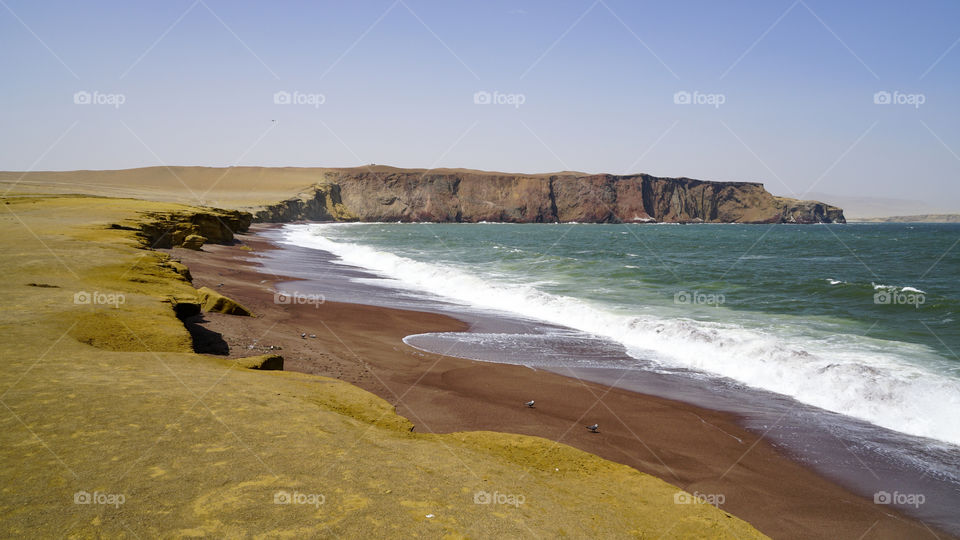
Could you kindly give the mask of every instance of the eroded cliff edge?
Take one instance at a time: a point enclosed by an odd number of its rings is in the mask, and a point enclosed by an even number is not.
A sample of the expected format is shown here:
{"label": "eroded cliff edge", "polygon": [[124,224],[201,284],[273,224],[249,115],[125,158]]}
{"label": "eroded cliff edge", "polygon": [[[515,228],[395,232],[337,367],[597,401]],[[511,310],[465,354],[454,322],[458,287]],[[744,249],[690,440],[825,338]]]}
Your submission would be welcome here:
{"label": "eroded cliff edge", "polygon": [[256,222],[285,222],[303,220],[366,221],[495,222],[540,223],[565,222],[619,223],[624,222],[726,223],[845,223],[842,209],[816,201],[805,201],[773,196],[760,183],[704,181],[686,178],[661,178],[644,174],[626,175],[561,173],[549,175],[525,175],[453,170],[382,170],[324,170],[315,184],[288,200],[254,209]]}

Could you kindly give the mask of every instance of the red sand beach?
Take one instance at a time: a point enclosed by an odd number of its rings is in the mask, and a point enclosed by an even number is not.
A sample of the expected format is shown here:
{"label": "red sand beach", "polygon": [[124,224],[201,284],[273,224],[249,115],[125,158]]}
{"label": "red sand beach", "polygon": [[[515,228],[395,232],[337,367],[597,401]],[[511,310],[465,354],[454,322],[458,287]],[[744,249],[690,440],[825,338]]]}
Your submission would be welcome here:
{"label": "red sand beach", "polygon": [[[722,507],[775,538],[943,538],[947,535],[853,493],[783,455],[756,433],[742,429],[733,415],[520,366],[479,362],[424,353],[403,343],[402,338],[414,333],[465,330],[468,324],[445,315],[333,302],[317,305],[275,304],[272,285],[290,278],[261,273],[252,259],[256,252],[275,248],[267,241],[253,234],[240,236],[242,246],[207,245],[201,253],[177,248],[172,253],[189,266],[196,286],[215,287],[254,311],[255,319],[204,313],[203,332],[212,345],[229,346],[229,356],[240,357],[275,346],[285,359],[285,369],[340,378],[383,397],[424,432],[488,430],[535,435],[567,444],[657,476],[692,493],[723,495]],[[590,433],[582,426],[596,422],[602,426],[599,434]],[[536,409],[522,406],[529,399],[536,399]]]}

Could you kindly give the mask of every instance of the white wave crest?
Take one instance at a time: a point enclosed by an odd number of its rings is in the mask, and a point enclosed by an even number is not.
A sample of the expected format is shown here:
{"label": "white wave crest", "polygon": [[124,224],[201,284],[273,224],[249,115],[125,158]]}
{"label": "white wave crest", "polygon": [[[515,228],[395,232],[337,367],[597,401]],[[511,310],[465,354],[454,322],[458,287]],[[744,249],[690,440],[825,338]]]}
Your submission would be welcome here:
{"label": "white wave crest", "polygon": [[910,286],[903,286],[878,284],[871,282],[871,284],[875,290],[884,290],[904,292],[909,292],[921,294],[926,294],[926,291],[921,290]]}

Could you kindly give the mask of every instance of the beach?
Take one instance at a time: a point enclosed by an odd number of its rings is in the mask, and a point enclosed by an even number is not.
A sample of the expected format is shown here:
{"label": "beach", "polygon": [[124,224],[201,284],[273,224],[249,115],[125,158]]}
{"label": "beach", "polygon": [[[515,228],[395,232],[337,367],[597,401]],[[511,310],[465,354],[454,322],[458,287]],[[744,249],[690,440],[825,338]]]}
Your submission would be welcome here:
{"label": "beach", "polygon": [[[694,504],[693,495],[653,476],[549,439],[489,431],[430,433],[423,424],[398,415],[394,404],[342,379],[284,370],[280,354],[248,349],[240,358],[198,353],[195,349],[223,346],[223,336],[193,324],[198,313],[215,321],[221,313],[247,330],[247,323],[272,320],[217,292],[227,286],[196,289],[188,267],[155,248],[165,245],[195,245],[198,234],[251,254],[232,232],[246,230],[250,215],[180,205],[100,197],[9,194],[1,200],[8,232],[0,241],[5,309],[0,317],[4,379],[0,421],[1,535],[12,537],[343,537],[540,536],[610,537],[621,536],[760,538],[765,536],[737,516],[710,504]],[[373,336],[378,325],[369,314],[352,319],[357,331]],[[330,346],[318,365],[336,367],[337,348]],[[212,265],[215,275],[239,269],[240,262],[226,259],[227,266]],[[372,375],[362,370],[342,370],[359,383]],[[303,360],[289,346],[291,361]]]}
{"label": "beach", "polygon": [[[486,430],[533,435],[567,444],[654,475],[697,495],[723,499],[722,508],[743,518],[773,538],[911,538],[931,536],[935,529],[854,493],[794,461],[754,431],[745,429],[734,415],[521,366],[486,363],[426,353],[403,343],[403,338],[412,334],[466,330],[469,324],[437,313],[413,312],[356,303],[276,303],[276,286],[296,279],[262,271],[256,257],[279,247],[257,234],[240,235],[241,245],[204,247],[203,253],[175,248],[171,254],[189,266],[196,286],[214,287],[250,308],[258,317],[240,319],[208,312],[199,325],[222,339],[210,338],[211,346],[228,345],[230,357],[244,356],[273,347],[285,356],[285,369],[339,378],[382,397],[413,423],[416,431],[439,433]],[[583,426],[599,422],[600,434],[589,433]],[[522,406],[529,399],[537,400],[534,409]]]}

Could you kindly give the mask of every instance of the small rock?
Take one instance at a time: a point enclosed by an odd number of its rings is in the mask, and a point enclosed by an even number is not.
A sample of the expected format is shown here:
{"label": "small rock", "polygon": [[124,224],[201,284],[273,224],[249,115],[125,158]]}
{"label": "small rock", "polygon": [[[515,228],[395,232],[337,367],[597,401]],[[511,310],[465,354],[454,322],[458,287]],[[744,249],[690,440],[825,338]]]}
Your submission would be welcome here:
{"label": "small rock", "polygon": [[204,244],[208,239],[204,237],[199,235],[194,234],[190,234],[185,237],[182,242],[182,247],[189,249],[196,250],[200,250]]}
{"label": "small rock", "polygon": [[251,316],[251,312],[247,309],[233,300],[222,295],[215,291],[206,287],[202,287],[198,292],[201,307],[205,311],[210,311],[234,315]]}

